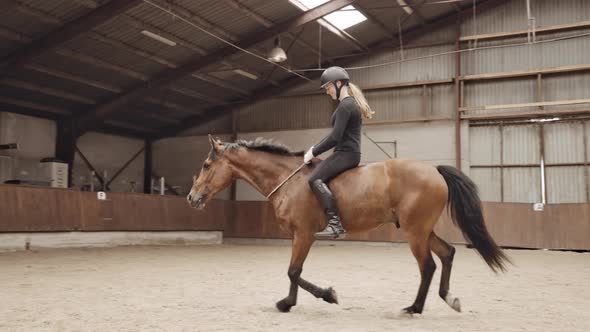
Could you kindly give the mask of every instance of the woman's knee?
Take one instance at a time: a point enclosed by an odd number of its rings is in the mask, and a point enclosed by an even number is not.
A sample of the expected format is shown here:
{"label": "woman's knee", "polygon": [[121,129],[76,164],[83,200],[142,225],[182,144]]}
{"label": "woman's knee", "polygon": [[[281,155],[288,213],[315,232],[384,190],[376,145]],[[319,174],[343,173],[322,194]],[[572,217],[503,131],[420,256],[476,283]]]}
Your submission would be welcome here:
{"label": "woman's knee", "polygon": [[312,175],[308,180],[308,185],[313,188],[314,184],[314,182],[319,181],[317,180],[322,180],[319,177],[315,176]]}

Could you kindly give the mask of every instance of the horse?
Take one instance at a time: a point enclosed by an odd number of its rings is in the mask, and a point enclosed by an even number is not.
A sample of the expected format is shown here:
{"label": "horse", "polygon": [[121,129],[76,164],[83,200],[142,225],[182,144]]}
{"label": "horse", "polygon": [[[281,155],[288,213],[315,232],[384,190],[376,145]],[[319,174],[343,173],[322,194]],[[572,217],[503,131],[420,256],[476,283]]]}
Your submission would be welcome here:
{"label": "horse", "polygon": [[[485,225],[476,185],[460,170],[451,166],[433,166],[416,160],[391,159],[384,161],[362,165],[347,171],[334,178],[329,184],[337,200],[337,207],[344,227],[349,234],[367,231],[387,223],[393,223],[399,225],[419,266],[421,279],[417,295],[413,304],[403,309],[402,314],[421,314],[436,266],[431,251],[439,257],[442,265],[439,295],[454,311],[461,312],[460,300],[449,292],[450,275],[455,252],[455,248],[435,234],[433,228],[446,207],[454,223],[494,272],[505,271],[509,259],[490,236]],[[302,162],[304,151],[294,152],[286,146],[271,140],[259,138],[253,141],[223,142],[208,135],[211,148],[198,177],[193,177],[193,184],[187,198],[189,205],[202,210],[213,196],[231,184],[234,179],[242,179],[268,197],[281,226],[292,233],[292,251],[287,273],[290,282],[289,295],[277,302],[275,307],[282,312],[289,312],[297,303],[298,287],[329,303],[338,304],[338,297],[333,287],[321,288],[301,277],[303,264],[315,240],[314,233],[325,227],[327,218],[308,185],[308,178],[313,168],[320,160],[316,157],[308,167]]]}

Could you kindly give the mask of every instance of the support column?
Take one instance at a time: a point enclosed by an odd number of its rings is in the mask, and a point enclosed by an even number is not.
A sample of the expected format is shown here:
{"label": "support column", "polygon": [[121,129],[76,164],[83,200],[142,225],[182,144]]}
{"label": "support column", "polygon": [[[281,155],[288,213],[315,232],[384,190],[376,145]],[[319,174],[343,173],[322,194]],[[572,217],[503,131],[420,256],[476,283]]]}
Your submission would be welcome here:
{"label": "support column", "polygon": [[455,48],[457,52],[455,55],[455,88],[456,101],[455,124],[455,139],[456,161],[456,166],[458,169],[462,169],[461,160],[461,113],[460,109],[462,106],[462,85],[460,80],[461,70],[461,55],[458,51],[460,50],[461,46],[460,42],[461,28],[461,20],[460,15],[458,15],[456,27],[456,34],[457,32]]}
{"label": "support column", "polygon": [[57,122],[56,138],[55,157],[68,164],[68,186],[72,186],[72,178],[74,163],[76,141],[77,139],[74,128],[74,124],[72,118],[67,118],[55,121]]}
{"label": "support column", "polygon": [[145,140],[144,157],[144,181],[143,179],[144,185],[143,192],[147,194],[151,194],[151,180],[153,175],[152,164],[152,146],[153,140]]}

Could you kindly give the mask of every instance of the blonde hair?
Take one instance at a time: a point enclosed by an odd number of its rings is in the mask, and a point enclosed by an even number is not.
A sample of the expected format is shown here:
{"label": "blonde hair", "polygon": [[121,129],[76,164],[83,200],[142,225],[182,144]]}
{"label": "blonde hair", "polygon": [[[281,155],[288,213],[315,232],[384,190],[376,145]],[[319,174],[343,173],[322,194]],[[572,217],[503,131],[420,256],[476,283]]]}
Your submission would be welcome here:
{"label": "blonde hair", "polygon": [[357,86],[351,83],[348,83],[348,91],[351,96],[355,99],[360,108],[362,115],[365,119],[371,119],[375,113],[376,112],[372,111],[361,89]]}

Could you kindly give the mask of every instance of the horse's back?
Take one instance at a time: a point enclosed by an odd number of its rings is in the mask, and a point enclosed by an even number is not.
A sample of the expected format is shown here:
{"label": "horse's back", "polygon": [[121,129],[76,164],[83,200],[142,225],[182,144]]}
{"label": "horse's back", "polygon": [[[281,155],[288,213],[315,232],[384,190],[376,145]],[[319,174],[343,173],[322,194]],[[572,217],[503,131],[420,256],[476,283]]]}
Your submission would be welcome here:
{"label": "horse's back", "polygon": [[345,172],[333,180],[330,184],[338,198],[343,197],[353,199],[377,199],[390,204],[396,206],[406,197],[423,193],[433,194],[446,199],[447,191],[446,183],[435,166],[421,161],[409,159],[391,159],[383,161],[361,165]]}

